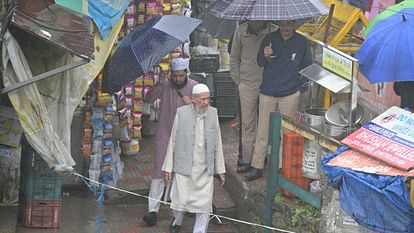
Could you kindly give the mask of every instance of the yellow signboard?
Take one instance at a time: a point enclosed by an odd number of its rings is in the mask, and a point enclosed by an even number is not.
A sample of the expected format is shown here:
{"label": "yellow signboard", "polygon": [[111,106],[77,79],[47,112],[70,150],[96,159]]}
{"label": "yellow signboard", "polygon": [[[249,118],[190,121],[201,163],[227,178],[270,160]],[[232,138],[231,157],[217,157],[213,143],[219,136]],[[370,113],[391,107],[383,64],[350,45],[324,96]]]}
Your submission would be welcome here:
{"label": "yellow signboard", "polygon": [[330,48],[323,47],[322,66],[327,69],[348,80],[352,79],[353,66],[353,62],[349,59],[334,51],[329,49]]}

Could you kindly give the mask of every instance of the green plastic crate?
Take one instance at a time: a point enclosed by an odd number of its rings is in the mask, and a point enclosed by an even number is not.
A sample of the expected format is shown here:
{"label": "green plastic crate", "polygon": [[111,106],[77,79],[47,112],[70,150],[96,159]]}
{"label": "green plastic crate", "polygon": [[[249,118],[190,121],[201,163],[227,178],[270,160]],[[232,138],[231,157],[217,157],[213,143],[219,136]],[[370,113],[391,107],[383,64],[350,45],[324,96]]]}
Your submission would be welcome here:
{"label": "green plastic crate", "polygon": [[32,149],[28,146],[24,146],[22,153],[22,166],[21,187],[21,191],[25,198],[36,200],[56,200],[61,199],[62,181],[61,177],[53,170],[49,168],[46,162]]}

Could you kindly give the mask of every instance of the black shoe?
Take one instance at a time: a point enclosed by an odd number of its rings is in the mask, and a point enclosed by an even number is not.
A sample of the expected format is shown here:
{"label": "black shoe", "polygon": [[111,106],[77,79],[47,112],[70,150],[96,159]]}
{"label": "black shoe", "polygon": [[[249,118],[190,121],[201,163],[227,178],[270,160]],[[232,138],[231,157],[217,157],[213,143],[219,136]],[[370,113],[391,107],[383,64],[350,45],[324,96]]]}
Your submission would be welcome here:
{"label": "black shoe", "polygon": [[152,226],[157,224],[157,212],[151,212],[147,213],[143,218],[143,220],[148,226]]}
{"label": "black shoe", "polygon": [[259,169],[252,167],[248,173],[246,174],[245,179],[247,181],[252,181],[257,179],[263,176],[263,169]]}
{"label": "black shoe", "polygon": [[250,163],[243,163],[242,165],[238,166],[237,171],[237,173],[244,173],[248,172],[251,168],[251,167]]}
{"label": "black shoe", "polygon": [[237,161],[237,167],[239,167],[243,165],[244,164],[241,159],[240,156]]}
{"label": "black shoe", "polygon": [[180,225],[173,225],[174,219],[173,219],[171,223],[169,228],[170,232],[171,233],[179,233],[180,231]]}

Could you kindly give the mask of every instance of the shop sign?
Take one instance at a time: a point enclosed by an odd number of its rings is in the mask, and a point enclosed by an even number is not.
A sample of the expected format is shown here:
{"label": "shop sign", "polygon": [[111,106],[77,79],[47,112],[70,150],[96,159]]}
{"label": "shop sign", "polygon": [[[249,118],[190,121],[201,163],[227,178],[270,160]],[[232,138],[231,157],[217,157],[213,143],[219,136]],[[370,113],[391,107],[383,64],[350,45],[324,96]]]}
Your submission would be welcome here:
{"label": "shop sign", "polygon": [[352,80],[353,65],[353,61],[350,59],[326,47],[323,47],[322,54],[322,66],[327,69],[339,75],[348,80]]}
{"label": "shop sign", "polygon": [[414,115],[410,112],[394,106],[389,109],[341,141],[343,143],[354,149],[381,160],[390,165],[404,170],[408,170],[414,167]]}
{"label": "shop sign", "polygon": [[329,161],[328,164],[330,166],[336,166],[346,168],[357,171],[374,174],[382,175],[395,176],[400,175],[410,177],[414,177],[414,170],[406,171],[400,170],[393,167],[381,161],[371,157],[367,155],[351,149],[347,150]]}

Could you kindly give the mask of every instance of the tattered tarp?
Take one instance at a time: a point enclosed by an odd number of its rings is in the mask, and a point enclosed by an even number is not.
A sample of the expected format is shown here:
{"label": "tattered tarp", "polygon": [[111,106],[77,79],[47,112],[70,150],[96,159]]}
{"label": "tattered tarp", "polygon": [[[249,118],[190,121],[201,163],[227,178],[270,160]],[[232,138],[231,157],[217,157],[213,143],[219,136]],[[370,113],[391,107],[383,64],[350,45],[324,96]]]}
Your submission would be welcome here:
{"label": "tattered tarp", "polygon": [[390,233],[410,233],[414,232],[414,210],[410,205],[409,195],[403,176],[383,176],[364,173],[338,167],[332,167],[327,165],[328,161],[348,149],[347,147],[341,147],[334,153],[325,155],[321,165],[328,177],[328,184],[339,190],[340,194],[340,202],[341,208],[359,224],[377,232]]}
{"label": "tattered tarp", "polygon": [[[94,60],[87,64],[81,67],[67,71],[49,78],[18,89],[9,93],[9,97],[18,115],[28,141],[31,145],[45,160],[53,168],[63,170],[69,170],[75,163],[70,154],[70,140],[71,124],[74,111],[80,100],[89,88],[89,85],[103,67],[109,55],[124,21],[120,20],[114,27],[106,41],[101,40],[99,34],[95,38],[95,43],[100,49],[94,52]],[[43,64],[47,61],[49,66],[57,67],[74,62],[78,59],[70,54],[66,54],[59,56],[44,57],[45,59],[35,59],[36,54],[45,54],[46,51],[38,52],[39,49],[34,40],[30,41],[32,46],[27,54],[31,59],[25,56],[14,38],[7,32],[2,46],[3,80],[6,87],[10,85],[31,79],[33,76],[31,68],[36,67],[36,72],[39,73],[39,69],[45,69],[48,67],[40,67],[39,63]],[[37,66],[32,64],[37,62]]]}
{"label": "tattered tarp", "polygon": [[60,5],[83,14],[90,16],[93,20],[97,26],[104,40],[106,40],[109,36],[109,34],[113,26],[118,22],[125,12],[131,0],[56,0],[56,3]]}

